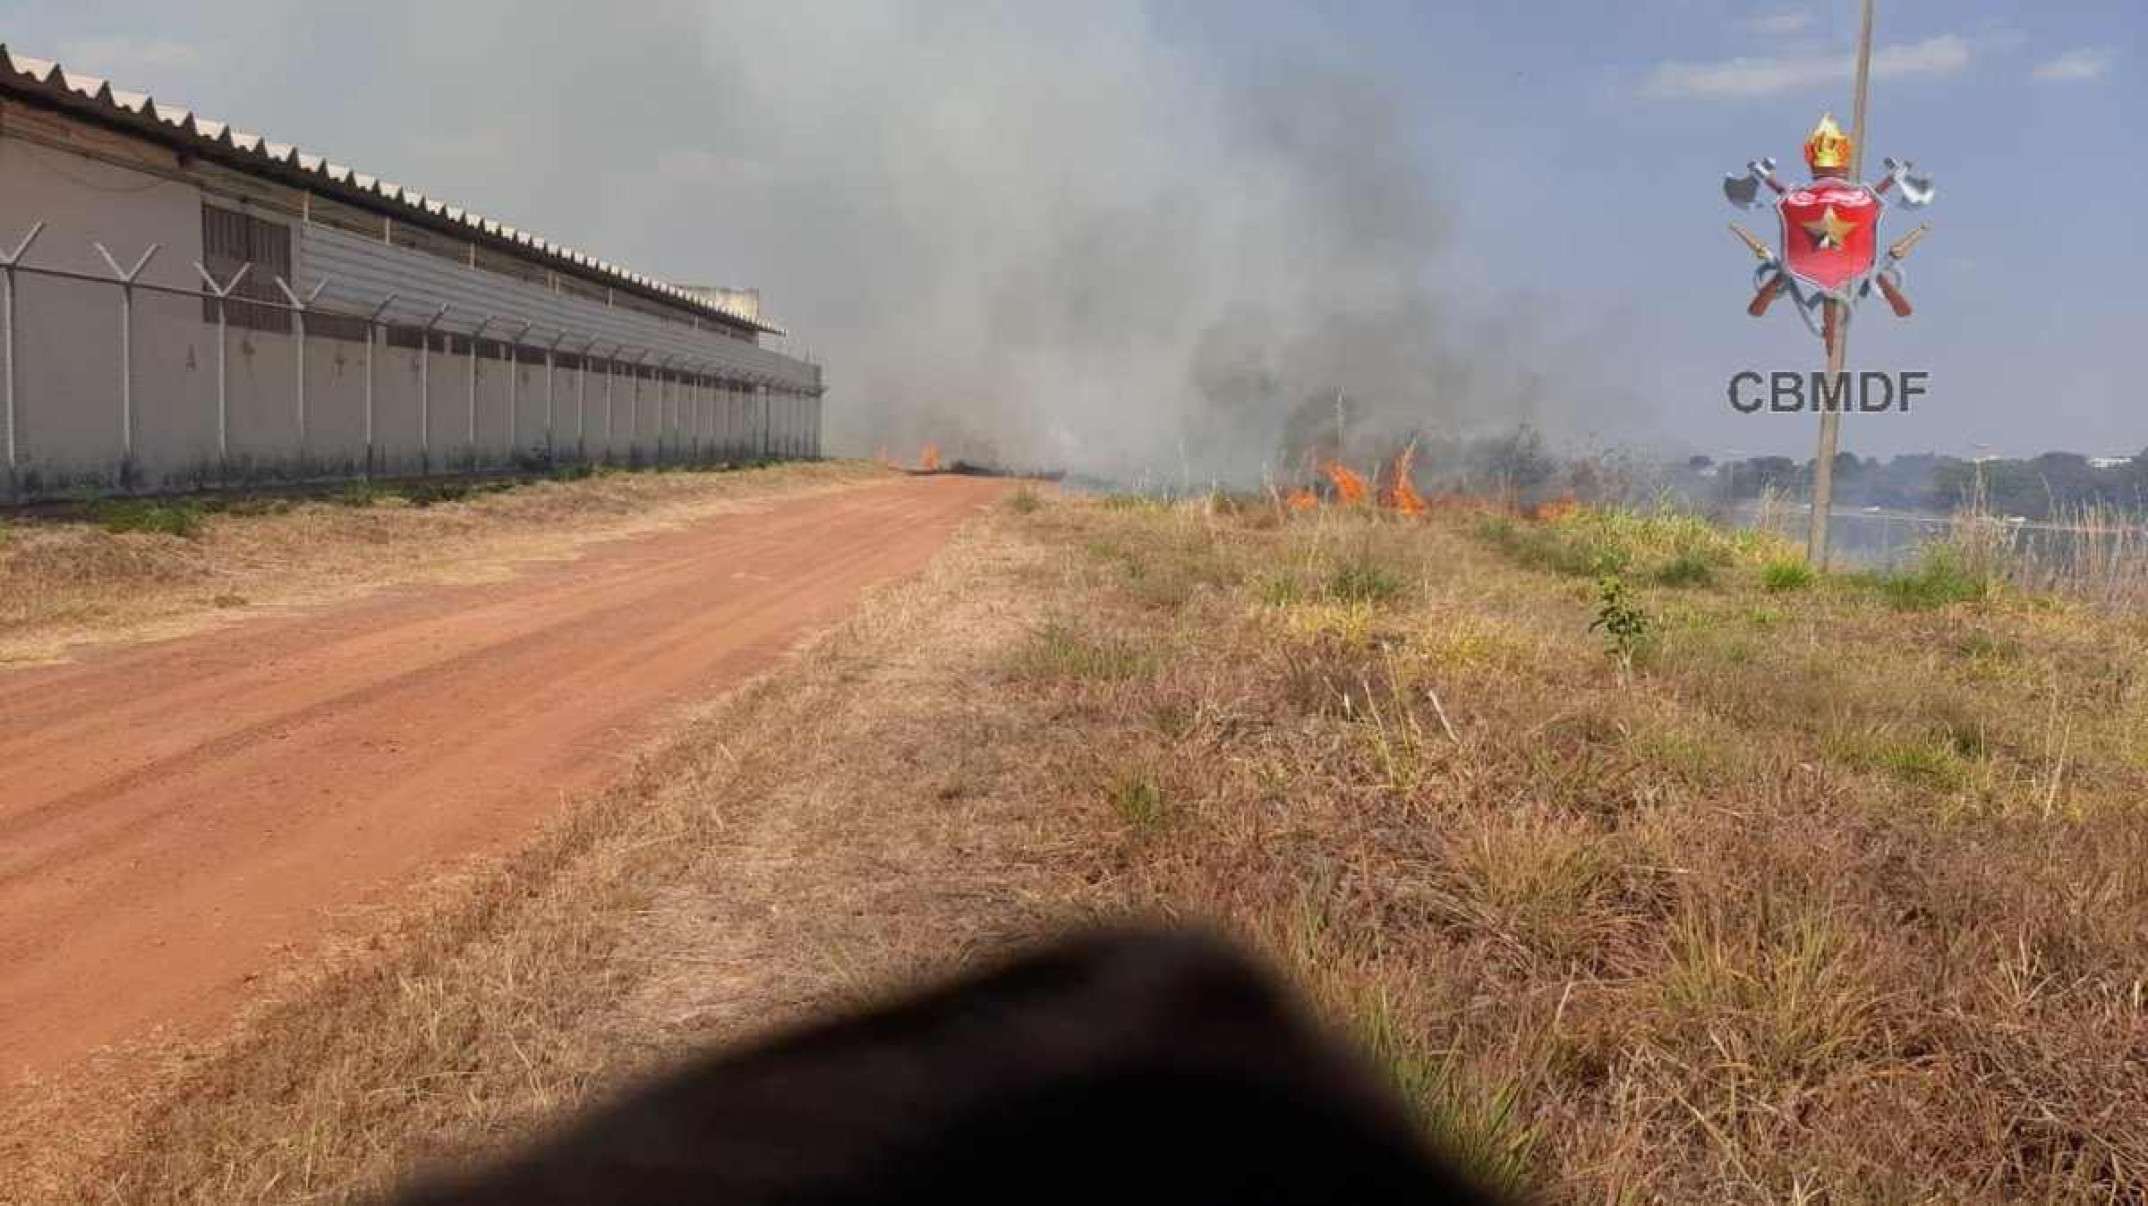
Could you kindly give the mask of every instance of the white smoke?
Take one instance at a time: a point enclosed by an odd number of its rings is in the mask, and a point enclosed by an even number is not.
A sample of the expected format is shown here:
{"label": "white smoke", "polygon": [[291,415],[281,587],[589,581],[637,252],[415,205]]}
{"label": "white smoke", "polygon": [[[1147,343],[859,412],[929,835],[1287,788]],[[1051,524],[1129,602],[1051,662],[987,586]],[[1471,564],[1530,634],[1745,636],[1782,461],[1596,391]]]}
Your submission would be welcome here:
{"label": "white smoke", "polygon": [[1435,280],[1445,214],[1425,171],[1432,149],[1420,145],[1382,79],[1345,62],[1273,61],[1257,78],[1171,44],[1136,0],[964,5],[869,0],[840,6],[724,5],[707,10],[701,32],[709,80],[692,143],[665,152],[647,185],[652,219],[677,224],[696,210],[829,370],[829,446],[852,453],[937,439],[953,454],[1103,473],[1248,477],[1276,457],[1289,412],[1340,389],[1356,411],[1422,427],[1486,416],[1534,418],[1514,387],[1491,391],[1444,328]]}

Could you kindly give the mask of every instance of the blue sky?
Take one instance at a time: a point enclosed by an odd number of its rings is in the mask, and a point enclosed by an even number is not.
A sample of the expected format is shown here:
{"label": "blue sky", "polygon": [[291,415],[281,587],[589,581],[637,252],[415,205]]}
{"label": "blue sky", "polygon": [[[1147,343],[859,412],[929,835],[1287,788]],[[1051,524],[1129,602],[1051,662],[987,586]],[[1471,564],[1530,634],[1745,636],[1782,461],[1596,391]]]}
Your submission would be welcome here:
{"label": "blue sky", "polygon": [[[1756,322],[1743,313],[1752,262],[1724,228],[1734,218],[1770,238],[1769,221],[1736,214],[1718,194],[1720,175],[1764,154],[1799,172],[1801,140],[1824,109],[1850,112],[1849,62],[1859,22],[1856,0],[1753,4],[1665,3],[1333,4],[1289,11],[1283,19],[1406,80],[1459,211],[1451,277],[1479,295],[1530,294],[1552,323],[1595,332],[1589,345],[1621,348],[1605,373],[1632,385],[1673,433],[1708,451],[1810,452],[1810,417],[1731,415],[1721,393],[1731,372],[1816,365],[1820,350],[1785,306]],[[2148,390],[2131,351],[2148,320],[2148,300],[2136,287],[2148,265],[2138,227],[2148,171],[2148,87],[2142,72],[2148,5],[2121,2],[2020,5],[1957,0],[1880,0],[1868,175],[1885,155],[1912,159],[1939,179],[1940,199],[1915,219],[1890,218],[1895,234],[1928,219],[1935,231],[1910,259],[1908,286],[1920,312],[1904,322],[1876,305],[1860,315],[1850,349],[1857,366],[1931,370],[1935,395],[1920,413],[1854,419],[1847,447],[1864,452],[2078,449],[2134,452],[2148,444]]]}
{"label": "blue sky", "polygon": [[[1582,428],[1610,442],[1631,434],[1708,452],[1806,453],[1810,417],[1733,415],[1722,394],[1732,372],[1814,366],[1820,349],[1784,306],[1760,322],[1743,315],[1752,261],[1724,229],[1733,217],[1766,235],[1769,222],[1735,214],[1719,197],[1720,175],[1761,154],[1799,171],[1798,146],[1824,108],[1847,115],[1856,1],[1284,5],[1158,2],[1146,14],[1159,54],[1246,79],[1305,57],[1379,81],[1392,93],[1447,227],[1426,279],[1459,316],[1529,325],[1532,344],[1567,363],[1561,387]],[[756,280],[806,337],[824,309],[833,331],[840,299],[786,286],[782,213],[728,216],[685,193],[663,204],[643,160],[677,161],[697,107],[741,101],[708,58],[734,6],[659,2],[591,8],[489,2],[452,5],[0,0],[0,41],[180,102],[654,272]],[[2120,2],[2013,5],[1965,0],[1881,0],[1869,159],[1911,157],[1940,181],[1933,233],[1908,266],[1917,317],[1903,322],[1876,306],[1860,315],[1850,349],[1857,367],[1929,370],[1933,392],[1917,414],[1854,418],[1845,442],[1852,451],[2133,451],[2148,445],[2148,406],[2132,356],[2148,313],[2141,288],[2148,266],[2136,228],[2143,185],[2147,5]],[[752,117],[776,148],[738,170],[782,174],[785,144],[811,155],[821,134],[773,105]],[[815,22],[850,20],[849,5],[786,4],[784,56],[816,54]],[[692,161],[704,181],[728,164],[718,147]],[[843,53],[870,53],[871,39],[850,38]],[[910,87],[931,91],[929,68]]]}

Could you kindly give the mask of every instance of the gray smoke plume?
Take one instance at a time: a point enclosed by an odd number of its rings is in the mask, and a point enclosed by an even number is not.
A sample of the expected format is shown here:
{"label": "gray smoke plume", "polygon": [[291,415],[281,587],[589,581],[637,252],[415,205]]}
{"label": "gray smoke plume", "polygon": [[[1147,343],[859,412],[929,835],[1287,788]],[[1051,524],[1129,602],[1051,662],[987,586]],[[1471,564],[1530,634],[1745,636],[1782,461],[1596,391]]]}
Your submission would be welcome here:
{"label": "gray smoke plume", "polygon": [[1233,31],[1234,5],[1170,6],[1168,31],[1150,0],[638,0],[592,26],[589,6],[564,0],[384,0],[376,5],[297,8],[265,0],[217,0],[182,20],[186,43],[113,35],[65,52],[120,79],[509,222],[675,280],[762,287],[770,314],[797,332],[787,345],[827,364],[830,450],[912,457],[928,438],[954,456],[1163,484],[1295,476],[1307,448],[1333,438],[1338,408],[1356,459],[1416,436],[1431,442],[1531,423],[1552,437],[1586,437],[1567,416],[1632,413],[1576,381],[1591,349],[1548,346],[1541,303],[1452,303],[1442,256],[1470,149],[1428,145],[1420,129],[1424,88],[1405,90],[1343,33],[1302,41]]}
{"label": "gray smoke plume", "polygon": [[1345,398],[1346,425],[1365,432],[1540,419],[1530,378],[1480,372],[1444,318],[1435,277],[1447,215],[1424,165],[1431,160],[1383,80],[1347,62],[1270,59],[1255,78],[1183,51],[1160,36],[1136,0],[964,5],[873,0],[814,11],[794,5],[723,6],[707,15],[703,47],[712,60],[699,146],[669,155],[659,174],[720,226],[752,277],[830,371],[829,446],[856,454],[884,445],[903,457],[931,438],[953,455],[1130,478],[1249,481],[1288,458],[1286,431]]}

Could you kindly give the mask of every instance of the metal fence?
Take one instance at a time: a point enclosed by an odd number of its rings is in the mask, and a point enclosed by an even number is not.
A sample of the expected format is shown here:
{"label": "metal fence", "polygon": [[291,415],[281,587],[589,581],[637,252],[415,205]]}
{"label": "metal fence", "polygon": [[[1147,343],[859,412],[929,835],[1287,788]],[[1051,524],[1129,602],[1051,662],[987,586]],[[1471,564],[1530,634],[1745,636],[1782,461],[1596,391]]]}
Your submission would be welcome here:
{"label": "metal fence", "polygon": [[600,303],[531,304],[520,312],[488,313],[317,277],[305,282],[273,275],[274,294],[261,288],[250,262],[221,280],[196,261],[194,288],[144,279],[161,250],[154,244],[130,260],[94,243],[103,272],[33,264],[45,223],[40,222],[0,254],[0,499],[15,501],[121,492],[159,492],[431,474],[539,470],[564,463],[709,464],[820,455],[819,369],[737,341],[643,315],[614,321]]}

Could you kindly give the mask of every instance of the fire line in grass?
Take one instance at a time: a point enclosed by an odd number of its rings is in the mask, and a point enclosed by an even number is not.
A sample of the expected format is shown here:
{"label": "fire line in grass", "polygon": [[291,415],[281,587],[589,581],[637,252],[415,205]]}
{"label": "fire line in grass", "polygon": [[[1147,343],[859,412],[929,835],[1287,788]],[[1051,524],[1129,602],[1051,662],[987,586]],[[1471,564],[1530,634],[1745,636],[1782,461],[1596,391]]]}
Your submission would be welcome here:
{"label": "fire line in grass", "polygon": [[1427,499],[1415,486],[1415,444],[1404,448],[1370,479],[1338,460],[1327,460],[1317,469],[1327,488],[1325,500],[1317,486],[1294,486],[1277,493],[1277,503],[1292,513],[1316,511],[1326,500],[1345,507],[1370,505],[1409,518],[1423,517],[1435,511],[1498,511],[1531,519],[1556,520],[1574,511],[1577,505],[1569,495],[1527,505],[1464,493],[1448,492]]}

